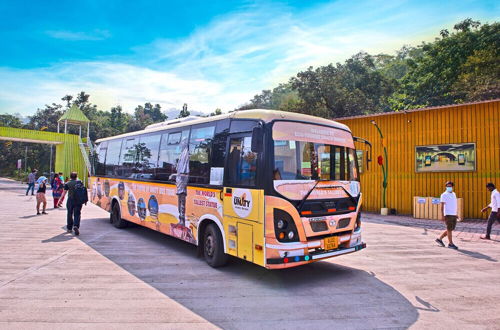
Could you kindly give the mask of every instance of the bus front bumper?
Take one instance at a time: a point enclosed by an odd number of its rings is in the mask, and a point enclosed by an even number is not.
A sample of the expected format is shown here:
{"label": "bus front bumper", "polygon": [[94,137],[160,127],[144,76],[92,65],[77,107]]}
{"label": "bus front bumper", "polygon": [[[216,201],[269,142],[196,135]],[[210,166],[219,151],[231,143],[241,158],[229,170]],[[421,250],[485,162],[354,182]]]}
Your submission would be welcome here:
{"label": "bus front bumper", "polygon": [[319,260],[337,256],[345,254],[353,253],[366,248],[366,243],[362,242],[359,244],[345,248],[339,248],[334,250],[324,251],[319,251],[311,253],[307,255],[297,256],[288,256],[281,258],[277,258],[267,259],[266,267],[271,269],[278,268],[286,268],[293,267],[313,262]]}

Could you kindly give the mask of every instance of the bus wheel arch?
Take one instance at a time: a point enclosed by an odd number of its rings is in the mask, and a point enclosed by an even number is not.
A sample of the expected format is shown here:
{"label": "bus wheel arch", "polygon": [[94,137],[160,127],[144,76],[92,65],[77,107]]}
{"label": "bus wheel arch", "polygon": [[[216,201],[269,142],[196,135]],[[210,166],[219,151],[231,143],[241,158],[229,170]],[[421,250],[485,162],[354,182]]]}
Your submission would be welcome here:
{"label": "bus wheel arch", "polygon": [[121,206],[119,201],[115,198],[113,198],[111,202],[110,223],[112,223],[116,228],[120,228],[121,229],[127,227],[128,223],[128,222],[121,217]]}
{"label": "bus wheel arch", "polygon": [[225,239],[223,234],[222,225],[218,219],[205,218],[200,223],[198,227],[198,255],[203,256],[207,263],[214,268],[222,266],[227,263],[228,256],[226,253]]}

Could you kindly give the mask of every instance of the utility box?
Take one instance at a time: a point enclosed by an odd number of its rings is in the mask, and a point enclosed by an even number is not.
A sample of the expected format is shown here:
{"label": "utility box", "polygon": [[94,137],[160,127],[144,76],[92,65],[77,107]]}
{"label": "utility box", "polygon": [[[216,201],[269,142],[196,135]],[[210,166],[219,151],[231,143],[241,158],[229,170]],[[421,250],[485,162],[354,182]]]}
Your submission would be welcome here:
{"label": "utility box", "polygon": [[[440,197],[414,197],[414,210],[413,214],[414,218],[421,219],[441,219],[442,213],[441,208]],[[463,207],[464,205],[463,198],[457,198],[457,214],[459,219],[463,219],[464,212]]]}
{"label": "utility box", "polygon": [[440,198],[432,197],[428,197],[428,201],[429,215],[428,219],[440,219],[441,213],[441,209]]}
{"label": "utility box", "polygon": [[428,198],[426,197],[421,197],[415,196],[414,199],[413,214],[414,218],[420,219],[424,219],[427,218],[428,214]]}

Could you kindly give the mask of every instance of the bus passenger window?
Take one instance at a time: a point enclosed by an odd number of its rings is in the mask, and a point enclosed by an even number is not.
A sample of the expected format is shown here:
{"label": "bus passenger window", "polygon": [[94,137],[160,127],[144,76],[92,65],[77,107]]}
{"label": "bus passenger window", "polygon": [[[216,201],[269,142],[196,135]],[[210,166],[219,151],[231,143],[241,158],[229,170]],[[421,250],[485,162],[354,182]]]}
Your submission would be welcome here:
{"label": "bus passenger window", "polygon": [[208,184],[210,180],[210,168],[211,166],[209,162],[212,143],[213,137],[214,139],[215,126],[207,126],[203,127],[193,127],[189,142],[189,152],[190,156],[189,169],[189,183]]}
{"label": "bus passenger window", "polygon": [[176,166],[181,150],[180,143],[183,138],[188,138],[190,130],[189,128],[182,131],[167,133],[163,134],[161,139],[159,155],[158,160],[158,165],[155,176],[157,180],[166,181],[172,181],[173,179],[172,174],[176,174]]}
{"label": "bus passenger window", "polygon": [[119,162],[120,152],[122,141],[121,139],[117,140],[113,140],[109,141],[108,146],[108,148],[106,156],[106,175],[111,176],[116,176],[119,174],[117,173]]}
{"label": "bus passenger window", "polygon": [[99,144],[96,149],[94,157],[95,175],[101,176],[105,175],[105,161],[107,149],[107,143],[106,141]]}
{"label": "bus passenger window", "polygon": [[228,165],[227,169],[228,173],[228,185],[234,185],[254,186],[256,185],[257,153],[251,152],[251,136],[245,137],[233,138],[230,142],[230,153],[228,159]]}
{"label": "bus passenger window", "polygon": [[140,150],[139,167],[140,172],[139,174],[139,178],[144,179],[153,179],[155,170],[157,166],[158,156],[158,151],[161,137],[159,134],[140,136],[140,145],[139,152]]}
{"label": "bus passenger window", "polygon": [[134,173],[136,172],[135,168],[138,161],[138,150],[140,146],[138,144],[138,138],[133,137],[125,139],[123,143],[121,148],[120,165],[117,171],[120,176],[128,178],[132,178]]}

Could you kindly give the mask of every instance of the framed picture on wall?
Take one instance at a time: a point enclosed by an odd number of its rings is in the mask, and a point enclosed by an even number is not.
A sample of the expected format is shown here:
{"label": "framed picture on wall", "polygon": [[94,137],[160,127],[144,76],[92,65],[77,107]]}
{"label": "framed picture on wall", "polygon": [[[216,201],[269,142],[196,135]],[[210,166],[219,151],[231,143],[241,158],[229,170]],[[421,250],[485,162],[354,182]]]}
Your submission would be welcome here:
{"label": "framed picture on wall", "polygon": [[416,146],[415,149],[415,168],[417,173],[430,172],[472,172],[476,170],[476,143],[462,143],[460,144],[446,144],[438,145]]}

